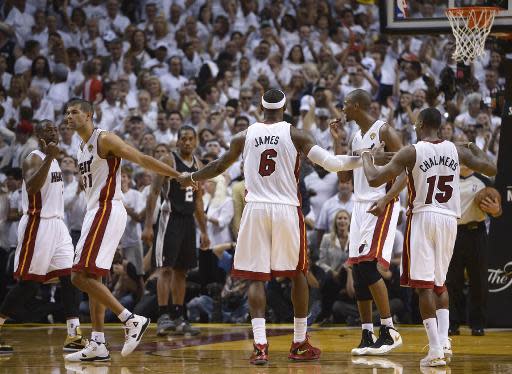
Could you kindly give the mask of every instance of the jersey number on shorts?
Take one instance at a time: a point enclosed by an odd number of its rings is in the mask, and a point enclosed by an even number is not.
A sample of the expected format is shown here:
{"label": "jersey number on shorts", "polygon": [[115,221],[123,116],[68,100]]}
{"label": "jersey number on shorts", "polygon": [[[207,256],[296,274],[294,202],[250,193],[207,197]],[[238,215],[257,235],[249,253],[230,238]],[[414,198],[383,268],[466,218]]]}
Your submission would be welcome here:
{"label": "jersey number on shorts", "polygon": [[186,187],[185,192],[185,202],[193,202],[193,188],[191,187]]}
{"label": "jersey number on shorts", "polygon": [[89,174],[83,176],[83,181],[82,179],[83,187],[86,188],[91,188],[92,186],[92,174],[89,173]]}
{"label": "jersey number on shorts", "polygon": [[440,176],[435,175],[427,178],[428,190],[426,199],[424,204],[431,204],[435,187],[436,187],[436,178],[437,180],[437,190],[441,192],[435,193],[435,200],[440,203],[446,203],[451,197],[453,192],[453,188],[447,183],[452,182],[454,178],[454,175]]}
{"label": "jersey number on shorts", "polygon": [[274,149],[267,149],[261,153],[259,169],[259,174],[263,177],[269,176],[274,172],[276,167],[276,163],[273,159],[277,157],[277,151]]}

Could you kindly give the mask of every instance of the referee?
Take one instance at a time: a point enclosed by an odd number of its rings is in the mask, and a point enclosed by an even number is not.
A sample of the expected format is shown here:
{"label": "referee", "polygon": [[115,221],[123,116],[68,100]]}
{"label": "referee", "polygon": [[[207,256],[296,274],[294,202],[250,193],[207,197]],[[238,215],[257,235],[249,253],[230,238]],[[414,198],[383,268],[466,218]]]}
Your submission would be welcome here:
{"label": "referee", "polygon": [[478,206],[473,199],[480,190],[490,185],[490,181],[461,164],[460,169],[460,181],[461,217],[458,222],[458,230],[453,254],[447,275],[446,283],[450,297],[450,335],[460,335],[459,326],[462,320],[466,320],[466,311],[463,292],[465,281],[465,269],[469,278],[469,317],[468,324],[472,330],[472,336],[483,336],[486,319],[486,313],[488,289],[488,259],[487,236],[485,221],[488,214],[494,217],[500,216],[502,212],[499,201],[486,197]]}

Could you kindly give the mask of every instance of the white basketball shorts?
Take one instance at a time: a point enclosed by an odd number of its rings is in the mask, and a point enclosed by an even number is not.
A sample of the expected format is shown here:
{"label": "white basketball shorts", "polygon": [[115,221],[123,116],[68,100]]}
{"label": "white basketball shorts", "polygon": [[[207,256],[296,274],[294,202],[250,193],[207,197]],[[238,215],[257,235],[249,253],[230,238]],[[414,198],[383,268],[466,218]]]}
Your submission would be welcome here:
{"label": "white basketball shorts", "polygon": [[70,274],[73,261],[73,244],[67,228],[63,220],[59,218],[42,218],[37,215],[23,215],[18,226],[18,245],[15,252],[14,275],[15,278],[25,280],[34,280],[40,282],[44,282],[52,278]]}
{"label": "white basketball shorts", "polygon": [[300,207],[291,205],[250,202],[245,207],[242,215],[241,222],[231,275],[235,277],[253,280],[269,280],[273,277],[293,277],[300,272],[306,273],[308,266],[306,233],[304,219]]}
{"label": "white basketball shorts", "polygon": [[377,217],[367,212],[374,202],[355,202],[352,213],[349,238],[349,255],[348,264],[355,264],[366,261],[377,261],[385,268],[389,267],[400,208],[399,200],[388,204],[384,212],[381,216]]}
{"label": "white basketball shorts", "polygon": [[452,256],[457,233],[457,220],[455,217],[433,212],[416,212],[418,213],[409,214],[407,218],[404,244],[402,256],[401,273],[401,278],[400,282],[402,286],[417,288],[432,288],[438,295],[445,291],[445,284],[446,276]]}
{"label": "white basketball shorts", "polygon": [[122,201],[118,200],[112,200],[105,203],[94,209],[87,211],[82,226],[81,235],[76,247],[73,267],[73,271],[81,271],[102,276],[107,275],[111,267],[114,256],[126,226],[127,214]]}

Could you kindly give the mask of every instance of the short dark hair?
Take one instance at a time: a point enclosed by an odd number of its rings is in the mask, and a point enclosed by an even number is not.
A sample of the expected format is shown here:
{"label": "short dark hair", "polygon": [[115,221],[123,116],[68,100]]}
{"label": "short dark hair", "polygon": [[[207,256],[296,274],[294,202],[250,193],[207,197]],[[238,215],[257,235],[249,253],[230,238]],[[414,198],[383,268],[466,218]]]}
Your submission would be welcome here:
{"label": "short dark hair", "polygon": [[248,126],[249,124],[250,126],[250,121],[248,117],[243,115],[239,116],[238,115],[235,119],[234,123],[235,127],[237,125],[239,121],[246,121]]}
{"label": "short dark hair", "polygon": [[360,107],[366,110],[369,109],[370,105],[371,105],[372,101],[371,95],[366,91],[362,89],[358,89],[351,91],[347,96],[355,103],[359,104]]}
{"label": "short dark hair", "polygon": [[271,103],[278,103],[284,98],[284,94],[281,90],[277,89],[270,89],[264,93],[263,97],[266,102]]}
{"label": "short dark hair", "polygon": [[64,107],[64,112],[66,111],[68,107],[77,105],[80,106],[80,110],[87,113],[93,113],[93,108],[92,104],[88,101],[80,98],[72,98],[72,99],[68,101]]}
{"label": "short dark hair", "polygon": [[180,117],[181,120],[183,120],[183,117],[180,111],[176,110],[173,110],[169,112],[168,115],[168,117],[169,119],[171,115],[176,114]]}
{"label": "short dark hair", "polygon": [[18,181],[23,179],[22,173],[22,169],[18,167],[10,167],[5,170],[5,174],[7,177],[11,177],[16,180],[18,180]]}
{"label": "short dark hair", "polygon": [[185,126],[181,126],[178,131],[178,140],[182,137],[182,133],[186,131],[191,131],[194,135],[194,137],[198,137],[197,136],[196,130],[192,127],[188,125],[183,125]]}
{"label": "short dark hair", "polygon": [[435,129],[439,129],[441,125],[442,121],[442,116],[439,110],[435,108],[431,107],[430,108],[426,108],[422,110],[419,114],[419,120],[426,126]]}
{"label": "short dark hair", "polygon": [[44,129],[48,124],[54,125],[55,124],[51,121],[47,119],[42,119],[44,120],[37,121],[35,125],[35,132],[38,133]]}

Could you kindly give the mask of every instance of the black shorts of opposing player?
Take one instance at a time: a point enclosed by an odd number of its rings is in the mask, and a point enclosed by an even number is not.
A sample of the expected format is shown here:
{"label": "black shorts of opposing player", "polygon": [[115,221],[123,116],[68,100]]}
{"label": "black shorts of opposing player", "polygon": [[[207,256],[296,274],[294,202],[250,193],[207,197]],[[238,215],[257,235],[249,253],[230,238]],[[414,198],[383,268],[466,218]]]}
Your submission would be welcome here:
{"label": "black shorts of opposing player", "polygon": [[372,296],[369,287],[370,286],[379,281],[382,277],[377,268],[377,261],[365,261],[358,264],[353,264],[353,271],[354,287],[356,295],[356,299],[362,301],[367,300],[371,300]]}

